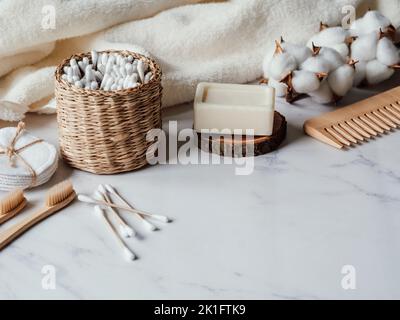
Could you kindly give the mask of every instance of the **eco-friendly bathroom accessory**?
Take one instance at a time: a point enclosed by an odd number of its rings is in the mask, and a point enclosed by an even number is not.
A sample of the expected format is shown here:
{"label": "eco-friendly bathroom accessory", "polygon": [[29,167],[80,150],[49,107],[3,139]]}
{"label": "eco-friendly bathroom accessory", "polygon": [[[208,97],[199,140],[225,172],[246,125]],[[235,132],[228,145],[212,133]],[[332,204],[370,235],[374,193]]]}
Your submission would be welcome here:
{"label": "eco-friendly bathroom accessory", "polygon": [[304,125],[304,129],[307,134],[323,142],[340,149],[365,141],[371,138],[390,131],[396,128],[400,127],[400,87],[398,87],[349,106],[306,121]]}
{"label": "eco-friendly bathroom accessory", "polygon": [[14,225],[8,229],[0,233],[0,250],[4,249],[4,248],[29,229],[53,214],[69,205],[75,198],[76,194],[73,188],[71,181],[65,181],[50,189],[47,194],[46,198],[46,202],[44,208],[37,213],[26,218],[22,221]]}
{"label": "eco-friendly bathroom accessory", "polygon": [[117,240],[120,246],[122,247],[125,258],[130,261],[136,259],[136,256],[132,251],[125,243],[121,236],[120,236],[115,228],[107,216],[104,211],[100,206],[96,205],[94,208],[95,213],[99,216],[103,218],[110,230]]}
{"label": "eco-friendly bathroom accessory", "polygon": [[114,195],[119,198],[121,202],[122,202],[128,207],[129,207],[134,210],[140,215],[151,219],[166,223],[170,223],[172,220],[166,216],[149,213],[141,210],[136,209],[131,205],[119,194],[115,188],[108,184],[104,185],[104,186],[108,192]]}
{"label": "eco-friendly bathroom accessory", "polygon": [[250,129],[254,130],[254,135],[270,136],[273,131],[273,127],[275,104],[275,91],[272,87],[262,86],[212,83],[200,83],[197,88],[194,104],[194,129],[199,132],[205,129],[211,130],[215,129],[221,132],[227,129],[234,133],[234,130],[243,130],[244,135],[246,129]]}
{"label": "eco-friendly bathroom accessory", "polygon": [[97,51],[91,51],[91,64],[89,64],[89,60],[86,56],[80,62],[73,58],[70,62],[69,66],[64,66],[62,79],[67,81],[76,87],[83,88],[87,90],[103,90],[107,91],[114,90],[121,90],[134,88],[147,83],[152,79],[153,75],[151,71],[148,71],[148,67],[147,63],[140,59],[136,59],[132,56],[125,57],[118,53],[103,53],[99,55]]}
{"label": "eco-friendly bathroom accessory", "polygon": [[161,77],[161,70],[154,60],[139,54],[126,51],[105,51],[98,54],[109,53],[116,53],[127,58],[131,56],[135,59],[147,64],[152,76],[148,83],[132,88],[114,91],[94,90],[88,90],[74,86],[62,78],[65,67],[70,65],[70,60],[83,61],[83,58],[88,58],[88,64],[92,64],[92,53],[77,54],[66,60],[56,69],[55,92],[57,104],[58,123],[61,154],[67,163],[76,168],[98,174],[112,174],[134,170],[147,165],[146,152],[153,143],[152,141],[146,141],[146,134],[152,129],[161,128],[161,98],[162,94]]}
{"label": "eco-friendly bathroom accessory", "polygon": [[[123,204],[132,209],[134,210],[136,209],[132,206],[120,196],[112,186],[108,185],[99,185],[98,190],[98,191],[107,196],[107,199],[111,199],[106,195],[109,193],[117,197]],[[158,228],[144,218],[145,216],[141,214],[137,213],[136,215],[140,220],[142,224],[147,230],[152,231],[156,231],[157,229]],[[112,202],[107,200],[108,203]]]}
{"label": "eco-friendly bathroom accessory", "polygon": [[15,189],[7,194],[7,195],[0,200],[0,225],[6,222],[14,217],[21,212],[24,207],[26,206],[27,202],[22,189]]}
{"label": "eco-friendly bathroom accessory", "polygon": [[273,132],[271,136],[256,136],[252,137],[244,136],[224,135],[216,134],[203,134],[198,131],[198,138],[199,148],[204,151],[227,157],[237,157],[260,156],[277,150],[284,140],[285,140],[287,132],[287,123],[285,117],[279,113],[275,111],[274,119]]}
{"label": "eco-friendly bathroom accessory", "polygon": [[26,131],[24,122],[20,122],[17,127],[8,127],[0,129],[0,190],[10,191],[19,188],[25,189],[26,188],[39,186],[47,182],[54,174],[58,166],[58,152],[54,146],[40,139],[33,136]]}
{"label": "eco-friendly bathroom accessory", "polygon": [[83,194],[79,194],[78,196],[78,200],[85,203],[98,205],[108,207],[110,207],[123,210],[136,214],[140,214],[156,220],[162,221],[168,223],[172,221],[172,220],[164,216],[150,214],[143,211],[124,206],[118,205],[104,201],[93,198],[89,196]]}
{"label": "eco-friendly bathroom accessory", "polygon": [[[119,229],[121,234],[126,238],[135,237],[136,233],[121,217],[119,213],[117,212],[115,208],[111,207],[109,207],[109,208],[118,222]],[[95,196],[99,201],[103,201],[109,204],[113,204],[110,198],[108,197],[107,193],[103,192],[97,190],[96,192],[95,190]]]}

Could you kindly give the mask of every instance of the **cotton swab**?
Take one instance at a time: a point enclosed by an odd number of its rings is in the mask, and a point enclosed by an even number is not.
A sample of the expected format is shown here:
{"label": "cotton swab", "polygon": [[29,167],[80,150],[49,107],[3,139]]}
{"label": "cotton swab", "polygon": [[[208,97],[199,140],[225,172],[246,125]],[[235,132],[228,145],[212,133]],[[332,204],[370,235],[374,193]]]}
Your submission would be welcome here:
{"label": "cotton swab", "polygon": [[154,220],[158,220],[162,222],[167,223],[171,222],[171,219],[165,216],[148,213],[143,211],[139,210],[136,209],[125,200],[117,191],[117,190],[110,185],[108,184],[104,185],[104,187],[108,192],[114,195],[127,206],[134,210],[138,212],[139,215],[148,217],[149,218],[153,218]]}
{"label": "cotton swab", "polygon": [[118,242],[121,246],[123,250],[124,255],[127,260],[132,261],[136,259],[136,255],[130,250],[124,242],[122,238],[118,233],[115,228],[107,217],[104,212],[100,207],[101,206],[96,205],[94,208],[96,214],[99,216],[103,217],[103,218],[110,229],[115,236]]}
{"label": "cotton swab", "polygon": [[[111,210],[117,219],[119,224],[119,228],[122,235],[127,238],[132,237],[136,235],[135,231],[123,220],[119,214],[114,208],[110,207]],[[97,199],[105,201],[105,202],[110,204],[112,203],[110,198],[105,194],[99,192],[99,191],[95,191],[95,196]]]}
{"label": "cotton swab", "polygon": [[114,203],[109,203],[105,201],[99,200],[93,198],[83,194],[79,194],[78,196],[78,200],[85,203],[101,205],[103,206],[116,208],[119,209],[134,213],[138,213],[167,223],[171,222],[171,220],[165,216],[155,215],[137,210],[128,207],[112,204]]}
{"label": "cotton swab", "polygon": [[[147,230],[152,231],[156,231],[157,229],[157,227],[152,224],[145,219],[144,218],[141,214],[137,213],[136,214],[140,219],[143,225]],[[115,193],[108,190],[111,190],[107,188],[103,185],[99,185],[98,190],[103,194],[107,194],[107,192],[111,192],[109,193],[116,195],[124,204],[133,209],[135,209],[128,203]]]}

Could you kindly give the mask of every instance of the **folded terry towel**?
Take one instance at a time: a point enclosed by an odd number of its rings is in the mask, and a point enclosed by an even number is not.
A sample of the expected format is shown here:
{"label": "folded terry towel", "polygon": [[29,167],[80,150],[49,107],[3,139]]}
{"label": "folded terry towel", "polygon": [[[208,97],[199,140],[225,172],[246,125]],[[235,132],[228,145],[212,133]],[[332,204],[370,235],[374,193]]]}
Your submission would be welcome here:
{"label": "folded terry towel", "polygon": [[[53,90],[53,71],[56,65],[72,53],[97,49],[145,48],[162,65],[164,93],[163,107],[193,100],[197,82],[206,81],[242,83],[252,81],[262,75],[262,59],[273,47],[274,40],[282,36],[290,42],[304,42],[318,30],[320,20],[332,26],[339,24],[344,16],[341,9],[346,5],[353,5],[361,16],[368,7],[379,9],[390,18],[397,28],[400,24],[400,9],[399,0],[234,0],[227,1],[173,0],[144,1],[140,0],[57,0],[49,1],[1,0],[0,8],[0,66],[5,60],[10,67],[0,67],[0,77],[11,68],[21,68],[40,59],[34,66],[33,76],[29,69],[15,70],[7,77],[0,79],[0,118],[11,120],[19,118],[27,111],[40,111],[44,104],[47,111],[53,109],[46,106]],[[55,13],[55,29],[44,29],[39,18],[49,13],[52,5]],[[17,77],[23,82],[23,77],[28,78],[34,89],[30,89],[23,85],[16,89],[20,85],[14,81]]]}

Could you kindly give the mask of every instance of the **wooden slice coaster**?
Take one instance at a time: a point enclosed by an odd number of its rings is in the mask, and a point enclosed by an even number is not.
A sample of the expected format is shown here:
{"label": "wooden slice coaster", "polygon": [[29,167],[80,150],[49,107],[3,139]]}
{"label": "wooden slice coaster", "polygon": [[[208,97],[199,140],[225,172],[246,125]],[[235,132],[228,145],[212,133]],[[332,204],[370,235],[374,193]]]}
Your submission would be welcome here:
{"label": "wooden slice coaster", "polygon": [[274,125],[273,134],[270,136],[256,136],[252,138],[248,138],[245,136],[221,135],[212,134],[208,135],[202,135],[199,131],[198,134],[199,148],[203,151],[229,157],[236,157],[257,156],[266,154],[276,150],[286,138],[287,130],[287,123],[285,117],[279,113],[275,111],[274,120]]}

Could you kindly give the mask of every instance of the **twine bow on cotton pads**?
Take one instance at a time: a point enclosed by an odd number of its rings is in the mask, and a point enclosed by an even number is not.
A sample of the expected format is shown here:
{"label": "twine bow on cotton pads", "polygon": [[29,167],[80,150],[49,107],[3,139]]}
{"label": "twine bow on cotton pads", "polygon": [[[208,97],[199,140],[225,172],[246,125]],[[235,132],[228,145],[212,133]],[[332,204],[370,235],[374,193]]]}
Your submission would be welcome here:
{"label": "twine bow on cotton pads", "polygon": [[6,147],[0,145],[0,155],[6,155],[8,158],[11,166],[16,166],[13,160],[15,156],[21,161],[30,172],[32,177],[32,181],[29,187],[31,187],[35,185],[37,179],[37,175],[35,171],[32,167],[19,153],[23,150],[43,141],[42,139],[38,139],[21,147],[16,149],[15,145],[17,141],[23,132],[25,128],[25,122],[19,122],[16,131],[14,138],[11,141],[10,145]]}
{"label": "twine bow on cotton pads", "polygon": [[[0,129],[0,188],[2,190],[10,190],[16,188],[29,188],[40,185],[48,181],[57,169],[58,161],[58,156],[56,148],[41,139],[31,136],[25,129],[25,124],[21,121],[16,128],[12,127]],[[1,159],[2,157],[6,157],[8,159]]]}

